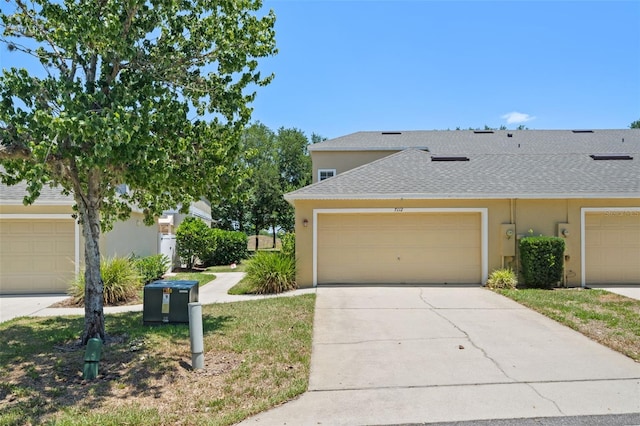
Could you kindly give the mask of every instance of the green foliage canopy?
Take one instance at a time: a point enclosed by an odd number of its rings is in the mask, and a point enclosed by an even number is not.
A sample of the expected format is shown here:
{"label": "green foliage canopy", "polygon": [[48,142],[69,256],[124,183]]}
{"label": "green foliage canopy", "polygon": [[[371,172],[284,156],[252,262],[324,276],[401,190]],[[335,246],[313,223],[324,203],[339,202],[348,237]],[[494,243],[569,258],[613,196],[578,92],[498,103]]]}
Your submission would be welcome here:
{"label": "green foliage canopy", "polygon": [[[0,81],[0,123],[2,144],[0,154],[5,170],[1,178],[9,185],[27,179],[30,192],[25,202],[34,202],[43,184],[55,183],[82,202],[91,197],[100,211],[103,229],[108,229],[114,219],[128,217],[132,203],[144,209],[150,221],[165,208],[183,204],[205,193],[210,181],[223,174],[237,151],[237,136],[251,115],[249,105],[256,93],[244,93],[247,87],[267,84],[272,76],[261,77],[255,59],[275,53],[272,13],[261,19],[251,12],[261,7],[259,1],[212,2],[204,0],[185,2],[174,0],[131,1],[113,0],[90,2],[37,0],[29,3],[14,0],[15,13],[0,15],[4,29],[2,41],[14,50],[36,57],[45,69],[45,77],[39,77],[19,68],[4,69]],[[214,117],[210,123],[194,118],[206,113]],[[117,186],[125,182],[130,192],[117,194]],[[29,38],[31,43],[18,44]]]}
{"label": "green foliage canopy", "polygon": [[[40,74],[16,67],[3,70],[0,82],[0,179],[10,185],[25,180],[28,185],[27,204],[36,201],[43,185],[59,186],[65,193],[73,195],[85,242],[86,285],[84,342],[93,337],[104,337],[99,240],[101,232],[109,229],[114,220],[127,218],[134,204],[144,210],[147,224],[164,210],[180,205],[186,209],[191,201],[207,194],[208,187],[217,186],[237,155],[239,134],[251,116],[250,104],[255,95],[252,88],[268,84],[273,76],[260,76],[257,59],[275,54],[274,13],[259,17],[260,0],[215,1],[205,0],[102,0],[95,2],[72,0],[11,0],[0,12],[2,27],[0,42],[16,55],[26,55],[38,60],[45,72]],[[118,191],[122,184],[128,184],[128,191]],[[206,121],[201,118],[205,113],[212,119]]]}

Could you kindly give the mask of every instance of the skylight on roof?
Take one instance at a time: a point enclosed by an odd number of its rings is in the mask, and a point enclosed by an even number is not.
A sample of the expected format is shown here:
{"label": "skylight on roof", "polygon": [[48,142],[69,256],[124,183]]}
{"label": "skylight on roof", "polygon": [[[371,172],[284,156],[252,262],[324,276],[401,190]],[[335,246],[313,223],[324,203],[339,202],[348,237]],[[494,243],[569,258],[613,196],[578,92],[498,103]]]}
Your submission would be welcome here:
{"label": "skylight on roof", "polygon": [[492,130],[474,130],[473,132],[476,134],[492,134],[495,132]]}
{"label": "skylight on roof", "polygon": [[629,155],[619,154],[594,154],[589,156],[594,160],[633,160],[633,157]]}
{"label": "skylight on roof", "polygon": [[400,135],[403,133],[401,132],[381,132],[382,135]]}
{"label": "skylight on roof", "polygon": [[469,161],[469,158],[465,156],[432,156],[431,159],[433,161],[445,161],[449,162],[454,161]]}
{"label": "skylight on roof", "polygon": [[573,133],[594,133],[594,131],[592,130],[572,130]]}

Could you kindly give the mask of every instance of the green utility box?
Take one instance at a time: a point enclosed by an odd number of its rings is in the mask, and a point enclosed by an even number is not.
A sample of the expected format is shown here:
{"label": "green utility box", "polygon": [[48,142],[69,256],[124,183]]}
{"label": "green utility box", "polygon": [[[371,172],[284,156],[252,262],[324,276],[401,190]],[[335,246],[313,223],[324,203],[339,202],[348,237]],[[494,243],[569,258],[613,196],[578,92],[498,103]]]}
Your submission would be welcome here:
{"label": "green utility box", "polygon": [[177,323],[189,323],[189,319],[188,304],[192,302],[198,302],[198,281],[192,281],[184,280],[176,281],[160,280],[148,284],[144,287],[143,308],[143,324],[150,324]]}

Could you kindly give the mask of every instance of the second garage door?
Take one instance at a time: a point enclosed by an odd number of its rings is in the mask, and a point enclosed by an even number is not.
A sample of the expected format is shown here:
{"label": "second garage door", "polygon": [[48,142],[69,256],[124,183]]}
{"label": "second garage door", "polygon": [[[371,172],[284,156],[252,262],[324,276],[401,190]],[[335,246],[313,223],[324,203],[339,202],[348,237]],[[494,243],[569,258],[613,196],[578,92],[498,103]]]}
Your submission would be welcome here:
{"label": "second garage door", "polygon": [[640,284],[640,210],[619,211],[611,209],[611,211],[588,213],[585,217],[585,284]]}
{"label": "second garage door", "polygon": [[15,293],[56,293],[65,292],[75,275],[75,225],[73,220],[35,219],[22,220],[2,219],[0,223],[0,293],[8,294]]}
{"label": "second garage door", "polygon": [[405,213],[399,214],[359,213],[355,214],[318,214],[317,253],[317,275],[319,284],[466,284],[481,284],[481,218],[479,213]]}

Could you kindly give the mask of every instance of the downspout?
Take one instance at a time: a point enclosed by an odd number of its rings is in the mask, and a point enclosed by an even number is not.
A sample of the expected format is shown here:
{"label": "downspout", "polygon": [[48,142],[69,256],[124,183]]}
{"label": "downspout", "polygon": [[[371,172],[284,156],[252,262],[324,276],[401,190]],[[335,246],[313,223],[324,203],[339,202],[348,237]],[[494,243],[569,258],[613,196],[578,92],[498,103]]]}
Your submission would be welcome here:
{"label": "downspout", "polygon": [[515,245],[515,261],[514,259],[515,267],[515,272],[517,278],[519,275],[519,245],[517,227],[517,199],[510,199],[510,216],[511,224],[516,225],[516,230],[514,238],[516,238]]}

